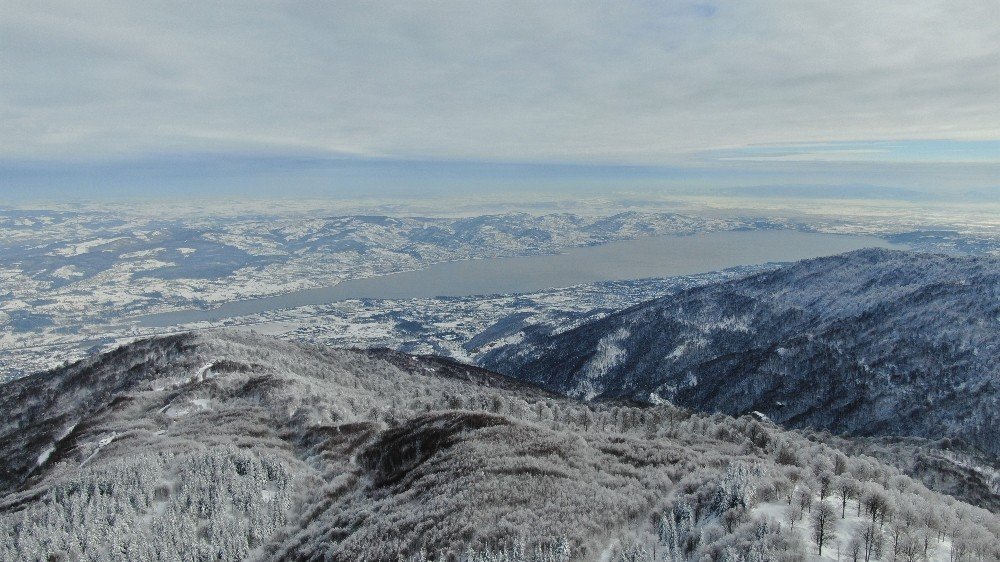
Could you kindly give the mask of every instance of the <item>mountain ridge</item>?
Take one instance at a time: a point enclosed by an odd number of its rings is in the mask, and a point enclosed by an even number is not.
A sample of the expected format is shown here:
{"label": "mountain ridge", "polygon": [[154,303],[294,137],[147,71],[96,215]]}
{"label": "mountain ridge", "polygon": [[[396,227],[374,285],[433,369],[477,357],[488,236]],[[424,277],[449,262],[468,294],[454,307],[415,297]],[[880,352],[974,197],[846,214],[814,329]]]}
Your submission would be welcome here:
{"label": "mountain ridge", "polygon": [[566,332],[494,350],[480,362],[488,368],[524,378],[554,391],[584,398],[628,397],[639,400],[665,399],[686,407],[737,415],[757,410],[781,423],[849,434],[963,438],[993,454],[1000,453],[1000,441],[994,436],[1000,401],[1000,373],[994,360],[1000,353],[1000,259],[948,256],[879,249],[867,249],[825,258],[818,258],[735,280],[695,288],[644,303]]}
{"label": "mountain ridge", "polygon": [[[915,545],[922,531],[938,551],[992,553],[1000,532],[1000,520],[992,513],[932,491],[887,464],[755,418],[699,415],[670,405],[634,406],[621,401],[587,403],[558,396],[520,381],[441,358],[412,356],[388,350],[347,350],[292,343],[248,333],[220,332],[179,335],[137,342],[59,369],[0,386],[0,405],[10,413],[0,421],[0,457],[5,458],[0,490],[0,559],[157,560],[167,558],[281,560],[371,560],[538,561],[599,560],[609,556],[642,559],[657,551],[671,559],[799,560],[810,547],[802,530],[776,520],[786,502],[818,502],[812,484],[836,477],[865,492],[892,498],[908,514],[941,513],[963,524],[915,526],[906,540]],[[851,503],[863,509],[861,491]]]}

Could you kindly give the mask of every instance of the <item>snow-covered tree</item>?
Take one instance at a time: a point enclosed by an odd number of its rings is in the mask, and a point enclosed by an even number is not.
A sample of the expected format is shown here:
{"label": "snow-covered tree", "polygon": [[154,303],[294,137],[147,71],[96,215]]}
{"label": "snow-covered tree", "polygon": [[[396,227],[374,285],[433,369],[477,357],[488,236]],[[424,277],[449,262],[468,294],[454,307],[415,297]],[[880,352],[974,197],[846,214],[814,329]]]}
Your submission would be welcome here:
{"label": "snow-covered tree", "polygon": [[810,519],[810,532],[812,540],[816,543],[818,550],[818,554],[822,556],[824,544],[833,536],[835,524],[836,513],[833,507],[826,501],[821,500],[816,502],[811,510]]}

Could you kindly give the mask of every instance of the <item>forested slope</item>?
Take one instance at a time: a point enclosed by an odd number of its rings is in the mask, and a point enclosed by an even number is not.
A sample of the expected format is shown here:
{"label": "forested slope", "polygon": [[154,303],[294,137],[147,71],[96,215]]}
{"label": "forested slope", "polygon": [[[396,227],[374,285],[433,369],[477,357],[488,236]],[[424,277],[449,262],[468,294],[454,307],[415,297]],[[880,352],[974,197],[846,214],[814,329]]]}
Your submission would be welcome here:
{"label": "forested slope", "polygon": [[697,288],[654,300],[554,336],[531,339],[494,351],[480,362],[488,368],[527,380],[557,392],[583,398],[624,398],[647,402],[662,399],[697,410],[738,415],[757,410],[785,426],[827,429],[838,433],[868,436],[907,436],[960,439],[994,455],[1000,454],[1000,280],[1000,259],[977,257],[954,257],[877,249],[870,249],[810,260],[740,279]]}
{"label": "forested slope", "polygon": [[[109,560],[244,559],[267,560],[798,560],[832,552],[833,544],[883,558],[992,560],[1000,557],[1000,521],[994,514],[932,491],[871,456],[846,454],[833,444],[747,416],[699,415],[665,404],[646,406],[567,399],[493,373],[446,360],[381,351],[339,350],[285,343],[256,335],[220,334],[179,336],[140,342],[56,371],[36,375],[0,386],[0,456],[5,459],[0,487],[0,560]],[[813,532],[822,518],[829,515],[821,542]]]}

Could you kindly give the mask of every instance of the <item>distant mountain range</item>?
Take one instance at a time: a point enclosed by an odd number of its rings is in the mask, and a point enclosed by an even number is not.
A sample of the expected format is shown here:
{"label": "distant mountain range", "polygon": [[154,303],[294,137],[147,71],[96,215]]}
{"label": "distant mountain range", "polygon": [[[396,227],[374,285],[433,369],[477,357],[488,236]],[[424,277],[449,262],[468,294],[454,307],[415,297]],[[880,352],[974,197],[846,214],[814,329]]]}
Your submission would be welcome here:
{"label": "distant mountain range", "polygon": [[1000,259],[946,256],[871,249],[800,262],[785,268],[689,290],[645,303],[556,335],[543,335],[493,350],[480,360],[484,366],[537,384],[555,392],[586,399],[628,399],[646,403],[664,400],[696,410],[740,415],[756,411],[782,424],[864,436],[909,436],[962,439],[994,455],[1000,452]]}

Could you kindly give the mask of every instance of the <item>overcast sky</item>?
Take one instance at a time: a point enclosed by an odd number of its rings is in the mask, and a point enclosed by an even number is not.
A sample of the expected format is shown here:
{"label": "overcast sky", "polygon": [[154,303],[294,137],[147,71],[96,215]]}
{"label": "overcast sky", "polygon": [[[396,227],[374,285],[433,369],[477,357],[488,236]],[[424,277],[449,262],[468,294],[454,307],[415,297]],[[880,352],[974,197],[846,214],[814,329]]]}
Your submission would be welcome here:
{"label": "overcast sky", "polygon": [[0,179],[14,187],[56,174],[70,179],[76,169],[93,176],[137,166],[146,171],[193,162],[192,175],[212,166],[213,159],[279,162],[277,169],[309,162],[468,162],[527,165],[642,166],[672,170],[770,170],[794,178],[803,163],[829,170],[879,170],[879,165],[931,167],[946,182],[957,164],[982,171],[971,187],[987,186],[1000,165],[1000,3],[995,0],[822,1],[790,0],[711,2],[385,2],[63,2],[0,0]]}

